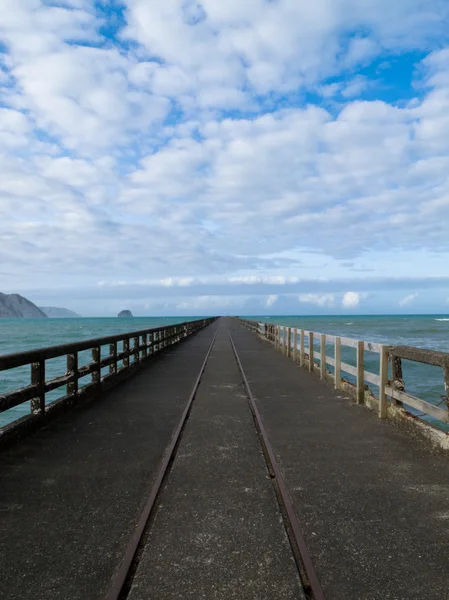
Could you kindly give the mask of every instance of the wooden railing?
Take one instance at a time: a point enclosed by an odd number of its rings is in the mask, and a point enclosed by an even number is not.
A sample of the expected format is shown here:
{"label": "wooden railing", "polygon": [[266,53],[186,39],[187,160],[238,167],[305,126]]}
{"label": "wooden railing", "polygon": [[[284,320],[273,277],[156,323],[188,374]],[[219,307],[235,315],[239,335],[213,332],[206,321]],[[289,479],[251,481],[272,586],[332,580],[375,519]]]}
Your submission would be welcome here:
{"label": "wooden railing", "polygon": [[[169,346],[177,343],[211,323],[216,318],[209,318],[156,328],[120,334],[7,355],[0,356],[0,372],[29,365],[31,372],[30,385],[0,395],[0,413],[30,401],[30,414],[23,416],[0,428],[0,444],[5,441],[39,427],[47,420],[61,410],[65,410],[83,400],[96,395],[129,376],[141,365]],[[63,375],[47,379],[46,374],[46,361],[65,356],[66,371]],[[50,404],[46,400],[46,394],[65,387],[65,395]],[[80,352],[91,352],[91,361],[80,366],[79,362]],[[102,351],[106,346],[108,353],[102,357]],[[108,369],[108,374],[101,374],[104,368]],[[86,376],[90,376],[89,380],[82,382]]]}
{"label": "wooden railing", "polygon": [[[449,353],[404,346],[385,345],[294,328],[240,319],[238,320],[249,329],[255,331],[264,338],[274,344],[276,348],[312,372],[318,370],[321,379],[332,378],[336,390],[342,388],[342,372],[352,375],[355,379],[355,395],[359,403],[365,403],[365,381],[379,387],[379,418],[386,418],[389,404],[406,405],[443,422],[449,423]],[[402,359],[424,364],[442,367],[445,393],[440,406],[414,396],[406,392],[402,366]],[[379,354],[379,367],[376,374],[365,369],[365,351]],[[341,349],[345,346],[356,349],[356,366],[351,365],[341,360]],[[332,344],[334,349],[334,357],[326,355],[326,346]],[[315,350],[315,340],[319,340],[319,351]],[[327,365],[333,366],[333,373],[326,369]],[[315,359],[320,362],[315,364]]]}

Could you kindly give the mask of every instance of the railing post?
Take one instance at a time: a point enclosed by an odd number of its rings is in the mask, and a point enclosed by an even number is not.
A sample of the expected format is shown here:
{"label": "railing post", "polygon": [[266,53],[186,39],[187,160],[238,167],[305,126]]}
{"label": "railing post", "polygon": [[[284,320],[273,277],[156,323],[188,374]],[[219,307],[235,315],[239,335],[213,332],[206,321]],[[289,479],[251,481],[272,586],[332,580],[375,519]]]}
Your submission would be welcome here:
{"label": "railing post", "polygon": [[140,336],[136,336],[133,340],[133,344],[134,364],[138,364],[140,361],[140,352],[139,348],[140,342]]}
{"label": "railing post", "polygon": [[314,336],[312,331],[309,331],[309,372],[313,372],[314,370],[314,347],[313,340]]}
{"label": "railing post", "polygon": [[67,369],[67,373],[73,377],[72,381],[67,384],[66,391],[67,395],[70,396],[76,397],[78,390],[78,354],[76,351],[75,353],[67,355],[67,363],[66,361]]}
{"label": "railing post", "polygon": [[305,361],[305,331],[301,329],[300,334],[300,366],[304,367]]}
{"label": "railing post", "polygon": [[293,361],[295,361],[296,363],[297,357],[297,328],[294,328],[293,343]]}
{"label": "railing post", "polygon": [[275,328],[275,346],[276,350],[279,350],[279,344],[280,346],[279,339],[280,339],[279,326],[276,325]]}
{"label": "railing post", "polygon": [[92,383],[99,386],[101,379],[101,371],[100,367],[101,353],[101,347],[93,347],[92,350],[92,361],[95,366],[95,370],[92,371]]}
{"label": "railing post", "polygon": [[31,385],[37,385],[37,396],[31,400],[31,406],[30,406],[32,414],[45,414],[45,360],[41,360],[38,362],[32,363],[31,368]]}
{"label": "railing post", "polygon": [[358,341],[357,346],[357,401],[360,405],[364,403],[364,341]]}
{"label": "railing post", "polygon": [[283,354],[286,354],[287,350],[287,328],[285,325],[283,328]]}
{"label": "railing post", "polygon": [[320,339],[320,373],[320,377],[323,381],[325,379],[326,367],[326,336],[325,334],[321,334]]}
{"label": "railing post", "polygon": [[334,386],[336,390],[341,389],[341,337],[335,337],[335,348],[334,352],[335,368],[334,373],[335,371],[335,379]]}
{"label": "railing post", "polygon": [[117,342],[114,342],[110,344],[109,348],[109,352],[110,356],[114,359],[112,363],[110,364],[109,371],[110,374],[116,374],[117,372]]}
{"label": "railing post", "polygon": [[445,391],[446,397],[446,402],[449,408],[449,364],[445,364],[443,368],[444,380]]}
{"label": "railing post", "polygon": [[145,359],[147,358],[148,354],[148,348],[147,341],[148,337],[146,333],[142,335],[142,343],[144,347],[142,353],[142,358]]}
{"label": "railing post", "polygon": [[291,355],[291,341],[292,335],[291,337],[292,330],[291,332],[291,327],[288,327],[287,338],[287,356],[290,357]]}
{"label": "railing post", "polygon": [[123,357],[123,367],[128,369],[130,361],[129,356],[129,338],[123,340],[123,353],[127,355]]}
{"label": "railing post", "polygon": [[[392,372],[391,382],[391,386],[396,389],[400,391],[405,391],[405,383],[403,377],[402,362],[401,358],[390,354],[391,358]],[[398,406],[402,406],[402,402],[392,398],[392,403]]]}
{"label": "railing post", "polygon": [[379,418],[384,419],[387,417],[387,398],[385,390],[388,380],[388,351],[386,346],[382,345],[380,353],[380,368],[379,399]]}

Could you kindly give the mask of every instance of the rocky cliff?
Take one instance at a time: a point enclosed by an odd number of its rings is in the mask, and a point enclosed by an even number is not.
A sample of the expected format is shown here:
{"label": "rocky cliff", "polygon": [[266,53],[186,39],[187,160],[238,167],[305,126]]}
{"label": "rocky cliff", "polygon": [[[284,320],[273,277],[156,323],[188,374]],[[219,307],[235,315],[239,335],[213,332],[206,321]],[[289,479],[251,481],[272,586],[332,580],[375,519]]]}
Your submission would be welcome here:
{"label": "rocky cliff", "polygon": [[132,317],[134,316],[130,310],[123,310],[117,315],[119,318]]}
{"label": "rocky cliff", "polygon": [[47,318],[47,315],[29,300],[18,294],[6,294],[0,293],[0,318]]}

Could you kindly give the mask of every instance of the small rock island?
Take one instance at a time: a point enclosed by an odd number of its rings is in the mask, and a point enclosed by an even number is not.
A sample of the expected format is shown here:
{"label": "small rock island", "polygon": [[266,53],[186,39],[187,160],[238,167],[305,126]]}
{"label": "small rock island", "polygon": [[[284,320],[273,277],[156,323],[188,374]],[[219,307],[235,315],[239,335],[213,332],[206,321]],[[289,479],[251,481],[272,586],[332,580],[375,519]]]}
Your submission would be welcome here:
{"label": "small rock island", "polygon": [[131,311],[129,310],[123,310],[119,312],[117,316],[120,318],[129,318],[133,317],[133,315]]}

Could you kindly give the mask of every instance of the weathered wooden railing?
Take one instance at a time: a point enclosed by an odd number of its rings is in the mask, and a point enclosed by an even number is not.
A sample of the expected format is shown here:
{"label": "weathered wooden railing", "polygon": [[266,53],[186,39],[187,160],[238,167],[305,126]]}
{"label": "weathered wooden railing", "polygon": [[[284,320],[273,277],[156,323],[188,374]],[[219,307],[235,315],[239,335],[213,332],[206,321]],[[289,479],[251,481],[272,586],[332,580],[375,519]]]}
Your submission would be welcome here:
{"label": "weathered wooden railing", "polygon": [[[31,369],[31,378],[30,385],[0,395],[0,413],[30,401],[30,414],[23,416],[0,428],[0,444],[13,438],[20,437],[41,426],[50,418],[83,400],[96,395],[129,376],[141,365],[170,345],[175,344],[211,323],[215,318],[209,318],[160,327],[76,342],[18,353],[0,356],[0,372],[29,365]],[[66,373],[51,379],[46,379],[46,361],[61,357],[66,357]],[[64,396],[51,403],[46,403],[46,394],[64,387],[66,392]],[[86,351],[91,351],[92,362],[79,366],[79,354]],[[104,357],[101,352],[105,345],[110,352]],[[81,379],[89,375],[91,380],[82,385]],[[108,374],[101,375],[104,368],[109,370]],[[122,342],[122,348],[117,347]]]}
{"label": "weathered wooden railing", "polygon": [[[399,406],[406,405],[443,422],[449,423],[449,353],[435,351],[413,347],[385,345],[271,324],[239,319],[247,328],[257,333],[275,345],[277,349],[296,360],[311,372],[318,369],[321,379],[331,378],[336,389],[341,389],[342,383],[341,373],[344,372],[352,375],[355,379],[355,395],[359,403],[364,403],[366,382],[373,384],[379,388],[379,418],[388,417],[388,407],[390,403]],[[441,367],[443,371],[445,393],[440,406],[406,393],[402,369],[402,359]],[[377,353],[379,357],[379,365],[378,374],[365,370],[365,352]],[[341,349],[344,345],[356,349],[356,367],[341,360]],[[326,353],[326,345],[333,344],[334,356],[330,357]],[[319,351],[315,350],[315,340],[319,340]],[[327,364],[335,368],[333,373],[326,368]],[[315,364],[315,359],[320,362]]]}

